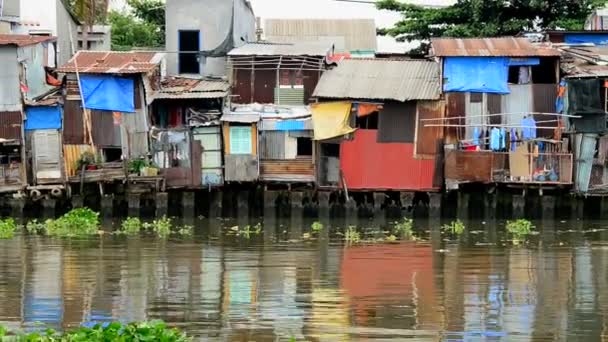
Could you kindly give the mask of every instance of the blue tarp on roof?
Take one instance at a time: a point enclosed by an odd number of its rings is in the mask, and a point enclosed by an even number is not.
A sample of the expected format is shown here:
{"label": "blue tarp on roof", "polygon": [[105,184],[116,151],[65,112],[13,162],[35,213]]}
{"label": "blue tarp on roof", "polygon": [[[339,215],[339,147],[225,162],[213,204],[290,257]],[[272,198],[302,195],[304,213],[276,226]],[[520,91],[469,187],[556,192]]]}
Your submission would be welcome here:
{"label": "blue tarp on roof", "polygon": [[570,44],[579,44],[592,43],[596,45],[608,45],[608,34],[595,34],[573,33],[565,34],[564,39],[565,43]]}
{"label": "blue tarp on roof", "polygon": [[446,80],[444,86],[444,91],[449,92],[470,92],[489,93],[506,94],[510,93],[508,85],[508,70],[510,58],[505,57],[446,57],[444,64],[444,76]]}
{"label": "blue tarp on roof", "polygon": [[90,109],[132,113],[135,112],[134,95],[134,79],[126,78],[108,75],[81,75],[80,80],[80,84],[85,104],[85,108]]}
{"label": "blue tarp on roof", "polygon": [[62,111],[60,106],[39,106],[35,107],[26,107],[26,115],[25,130],[48,129],[61,129],[62,125]]}

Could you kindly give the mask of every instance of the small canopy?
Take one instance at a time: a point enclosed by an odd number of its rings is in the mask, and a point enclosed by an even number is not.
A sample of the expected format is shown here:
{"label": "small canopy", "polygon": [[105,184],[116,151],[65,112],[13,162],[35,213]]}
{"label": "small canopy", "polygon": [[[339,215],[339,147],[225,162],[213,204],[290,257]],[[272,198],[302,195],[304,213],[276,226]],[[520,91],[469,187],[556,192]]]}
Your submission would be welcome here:
{"label": "small canopy", "polygon": [[226,114],[222,116],[220,120],[223,122],[246,123],[254,123],[259,121],[260,119],[260,115],[258,114],[243,114],[229,113],[231,114]]}

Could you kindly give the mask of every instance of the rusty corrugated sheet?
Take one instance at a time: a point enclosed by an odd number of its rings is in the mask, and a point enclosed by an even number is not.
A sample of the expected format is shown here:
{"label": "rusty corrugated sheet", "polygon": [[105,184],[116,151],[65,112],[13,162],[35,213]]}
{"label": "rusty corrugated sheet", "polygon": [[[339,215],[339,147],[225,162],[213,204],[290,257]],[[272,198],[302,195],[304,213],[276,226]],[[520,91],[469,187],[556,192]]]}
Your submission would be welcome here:
{"label": "rusty corrugated sheet", "polygon": [[97,110],[91,110],[92,131],[93,141],[96,146],[107,147],[121,147],[121,140],[120,127],[115,125],[112,112]]}
{"label": "rusty corrugated sheet", "polygon": [[323,98],[358,99],[407,101],[412,100],[438,100],[441,94],[440,81],[440,69],[438,63],[427,61],[399,60],[371,59],[351,59],[340,62],[337,67],[324,73],[321,78],[312,96]]}
{"label": "rusty corrugated sheet", "polygon": [[470,57],[479,56],[484,57],[499,56],[522,57],[559,57],[561,53],[557,50],[543,45],[534,44],[526,38],[504,37],[498,38],[436,38],[431,40],[433,55],[441,57]]}
{"label": "rusty corrugated sheet", "polygon": [[[489,114],[497,114],[502,113],[501,106],[502,102],[501,95],[497,94],[491,94],[486,94],[487,98],[487,109]],[[498,125],[502,123],[502,119],[501,116],[490,116],[489,118],[490,124]]]}
{"label": "rusty corrugated sheet", "polygon": [[257,103],[274,103],[274,89],[276,85],[276,71],[272,70],[265,70],[261,71],[254,71],[255,85],[254,87],[253,100],[252,102]]}
{"label": "rusty corrugated sheet", "polygon": [[165,54],[160,53],[150,52],[131,52],[79,51],[68,63],[58,68],[57,71],[65,73],[72,73],[76,72],[76,61],[78,66],[78,71],[82,73],[101,73],[122,74],[145,73],[149,72],[160,66]]}
{"label": "rusty corrugated sheet", "polygon": [[252,103],[252,88],[251,83],[252,71],[248,70],[234,70],[234,78],[232,88],[233,102],[240,104]]}
{"label": "rusty corrugated sheet", "polygon": [[296,182],[312,182],[315,178],[314,166],[312,158],[300,158],[293,160],[264,160],[260,161],[260,178],[267,181]]}
{"label": "rusty corrugated sheet", "polygon": [[153,99],[194,99],[219,98],[227,96],[230,86],[228,82],[223,80],[209,79],[195,79],[175,77],[171,77],[161,82],[161,89],[157,91],[152,95]]}
{"label": "rusty corrugated sheet", "polygon": [[492,181],[492,169],[493,161],[492,152],[482,151],[475,151],[447,150],[445,158],[444,171],[446,181],[451,182],[475,182],[488,183]]}
{"label": "rusty corrugated sheet", "polygon": [[12,45],[20,47],[25,46],[33,45],[46,42],[53,42],[57,40],[57,37],[47,36],[28,35],[8,34],[0,34],[0,46],[8,45]]}
{"label": "rusty corrugated sheet", "polygon": [[[465,93],[446,93],[446,117],[448,118],[461,117],[465,115],[466,109],[466,98]],[[449,127],[445,128],[445,133],[446,143],[453,144],[458,142],[459,138],[464,136],[464,128]],[[449,123],[456,124],[465,124],[465,120],[450,120]]]}
{"label": "rusty corrugated sheet", "polygon": [[361,130],[355,131],[353,141],[343,142],[340,147],[340,164],[347,186],[349,190],[386,190],[421,191],[438,190],[433,184],[435,165],[435,160],[419,160],[414,158],[414,144],[400,143],[383,144],[377,142],[377,130]]}
{"label": "rusty corrugated sheet", "polygon": [[443,140],[444,130],[442,127],[425,127],[426,122],[421,120],[444,118],[445,105],[445,101],[418,101],[417,105],[418,117],[418,130],[416,138],[416,156],[423,158],[434,158],[437,152],[437,146],[438,142]]}
{"label": "rusty corrugated sheet", "polygon": [[82,145],[64,144],[63,149],[65,172],[68,177],[75,176],[77,173],[76,165],[78,160],[83,153],[88,151],[92,151],[92,148],[88,145]]}
{"label": "rusty corrugated sheet", "polygon": [[[556,108],[555,104],[557,93],[557,84],[534,84],[532,87],[534,106],[533,108],[536,113],[556,113]],[[550,129],[539,129],[536,136],[548,138],[553,138],[554,134],[554,130]],[[551,121],[559,118],[551,115],[535,114],[533,118],[537,121]],[[557,127],[557,122],[546,122],[538,125],[538,126],[551,127]]]}
{"label": "rusty corrugated sheet", "polygon": [[63,140],[64,144],[81,144],[85,143],[83,112],[80,101],[72,100],[67,100],[64,104],[63,136]]}
{"label": "rusty corrugated sheet", "polygon": [[21,112],[0,112],[0,139],[17,140],[21,140],[21,126],[23,122]]}

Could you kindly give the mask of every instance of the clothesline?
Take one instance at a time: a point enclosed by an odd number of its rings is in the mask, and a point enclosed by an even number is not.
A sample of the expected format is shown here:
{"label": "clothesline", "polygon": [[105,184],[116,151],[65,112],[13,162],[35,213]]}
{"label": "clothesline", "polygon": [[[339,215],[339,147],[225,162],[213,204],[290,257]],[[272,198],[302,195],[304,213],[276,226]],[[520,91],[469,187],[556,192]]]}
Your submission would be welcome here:
{"label": "clothesline", "polygon": [[569,118],[582,118],[582,116],[570,115],[566,114],[554,113],[530,112],[521,112],[519,113],[502,113],[496,114],[476,115],[468,116],[448,117],[442,118],[422,119],[419,121],[433,121],[452,120],[467,119],[474,118],[478,118],[491,117],[509,115],[538,115],[553,116]]}

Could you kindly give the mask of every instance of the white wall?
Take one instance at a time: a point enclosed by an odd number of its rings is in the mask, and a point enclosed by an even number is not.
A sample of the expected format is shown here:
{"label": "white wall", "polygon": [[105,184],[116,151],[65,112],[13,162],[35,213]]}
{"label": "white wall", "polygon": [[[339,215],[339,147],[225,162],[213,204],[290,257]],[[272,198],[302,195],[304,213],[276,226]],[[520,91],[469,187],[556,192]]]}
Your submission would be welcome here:
{"label": "white wall", "polygon": [[20,0],[20,15],[21,25],[17,25],[18,34],[28,34],[31,32],[40,32],[47,31],[53,35],[57,35],[57,14],[56,9],[58,0]]}

